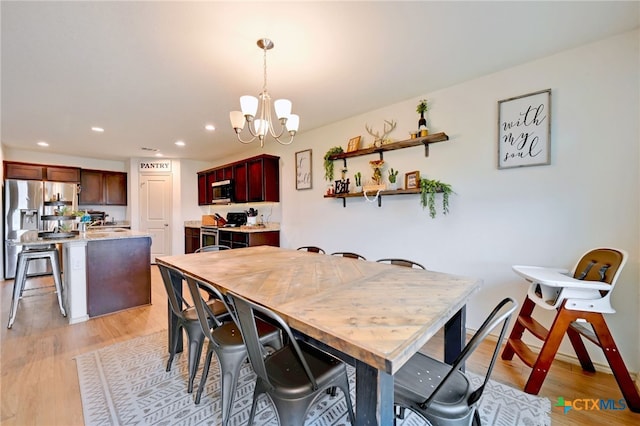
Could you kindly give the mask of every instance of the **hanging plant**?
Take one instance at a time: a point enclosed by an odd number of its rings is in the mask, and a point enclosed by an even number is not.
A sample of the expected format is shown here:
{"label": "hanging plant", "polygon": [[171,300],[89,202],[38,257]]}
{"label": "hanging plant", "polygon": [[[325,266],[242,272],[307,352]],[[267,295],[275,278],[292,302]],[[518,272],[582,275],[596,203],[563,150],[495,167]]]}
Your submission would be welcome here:
{"label": "hanging plant", "polygon": [[336,154],[343,153],[343,147],[337,146],[329,149],[326,153],[324,157],[324,161],[325,179],[330,182],[333,181],[334,175],[334,162],[329,158]]}
{"label": "hanging plant", "polygon": [[435,199],[436,193],[442,193],[443,195],[442,210],[445,215],[449,212],[449,196],[454,193],[450,184],[443,183],[438,180],[420,179],[420,186],[421,190],[420,197],[420,202],[423,208],[423,209],[428,207],[430,217],[435,219],[436,211]]}

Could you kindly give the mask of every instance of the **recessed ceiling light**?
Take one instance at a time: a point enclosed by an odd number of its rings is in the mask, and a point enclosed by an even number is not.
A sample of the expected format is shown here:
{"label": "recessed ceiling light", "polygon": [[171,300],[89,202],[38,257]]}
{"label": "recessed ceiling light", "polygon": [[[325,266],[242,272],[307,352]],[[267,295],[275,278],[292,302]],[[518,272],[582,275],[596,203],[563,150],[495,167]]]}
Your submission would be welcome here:
{"label": "recessed ceiling light", "polygon": [[92,131],[101,133],[104,132],[104,128],[98,127],[91,127],[91,129]]}
{"label": "recessed ceiling light", "polygon": [[207,124],[206,126],[205,124],[205,129],[208,131],[213,131],[215,130],[215,126],[211,124]]}
{"label": "recessed ceiling light", "polygon": [[175,145],[182,147],[186,145],[184,141],[180,140],[179,140],[175,142]]}
{"label": "recessed ceiling light", "polygon": [[154,155],[157,157],[163,157],[163,154],[159,152],[158,152]]}
{"label": "recessed ceiling light", "polygon": [[44,147],[48,147],[50,145],[46,142],[44,141],[41,141],[37,142],[37,145]]}

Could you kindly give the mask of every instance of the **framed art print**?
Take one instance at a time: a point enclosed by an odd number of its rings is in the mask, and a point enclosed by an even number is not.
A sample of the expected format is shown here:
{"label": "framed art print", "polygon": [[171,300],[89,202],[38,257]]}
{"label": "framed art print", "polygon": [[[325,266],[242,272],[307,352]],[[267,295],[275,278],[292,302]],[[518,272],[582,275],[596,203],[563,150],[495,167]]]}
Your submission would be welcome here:
{"label": "framed art print", "polygon": [[551,89],[549,89],[498,101],[498,169],[550,164],[551,97]]}
{"label": "framed art print", "polygon": [[405,174],[405,189],[415,189],[419,187],[420,183],[420,175],[419,171],[414,171]]}
{"label": "framed art print", "polygon": [[312,149],[301,151],[295,153],[296,171],[296,190],[307,189],[312,189],[312,171],[311,167]]}

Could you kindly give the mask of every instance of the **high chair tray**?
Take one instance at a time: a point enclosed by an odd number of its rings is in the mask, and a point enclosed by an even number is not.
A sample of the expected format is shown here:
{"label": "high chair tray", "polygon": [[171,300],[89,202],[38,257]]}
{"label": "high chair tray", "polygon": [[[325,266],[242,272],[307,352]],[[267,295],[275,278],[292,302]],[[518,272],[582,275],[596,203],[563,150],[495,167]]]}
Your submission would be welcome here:
{"label": "high chair tray", "polygon": [[568,273],[567,269],[540,267],[534,266],[513,265],[512,268],[517,274],[529,281],[553,287],[577,287],[585,289],[602,290],[609,290],[612,286],[607,283],[603,283],[596,281],[579,280],[564,274]]}

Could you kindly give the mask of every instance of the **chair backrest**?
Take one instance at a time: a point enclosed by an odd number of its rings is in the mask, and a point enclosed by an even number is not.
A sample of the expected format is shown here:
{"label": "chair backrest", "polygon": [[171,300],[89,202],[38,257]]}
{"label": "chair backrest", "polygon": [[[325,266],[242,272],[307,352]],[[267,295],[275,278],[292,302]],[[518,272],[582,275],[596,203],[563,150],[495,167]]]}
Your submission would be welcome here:
{"label": "chair backrest", "polygon": [[210,295],[219,300],[224,304],[233,320],[237,322],[235,314],[227,303],[225,297],[214,287],[206,283],[200,281],[189,275],[185,275],[186,282],[192,297],[194,305],[200,325],[204,334],[213,344],[217,344],[211,333],[210,325],[214,323],[216,328],[223,324],[214,314],[202,296],[201,289]]}
{"label": "chair backrest", "polygon": [[272,389],[276,387],[269,379],[264,359],[265,350],[259,340],[259,336],[256,326],[256,316],[264,320],[281,329],[287,336],[288,340],[287,344],[293,348],[299,361],[311,383],[314,390],[318,388],[317,383],[288,324],[276,313],[265,307],[252,302],[238,295],[228,292],[228,296],[235,310],[244,341],[247,348],[249,359],[256,374]]}
{"label": "chair backrest", "polygon": [[350,258],[364,260],[366,260],[366,258],[356,253],[350,252],[335,252],[330,255],[339,256]]}
{"label": "chair backrest", "polygon": [[302,246],[298,248],[296,250],[305,251],[316,253],[325,254],[325,252],[322,248],[315,246]]}
{"label": "chair backrest", "polygon": [[224,245],[207,245],[209,246],[204,246],[199,248],[194,251],[194,253],[205,252],[216,251],[232,249],[228,246]]}
{"label": "chair backrest", "polygon": [[421,408],[426,409],[438,392],[448,380],[455,373],[482,342],[498,325],[503,324],[493,352],[490,363],[486,371],[485,377],[481,386],[471,393],[467,402],[470,406],[479,400],[482,395],[485,386],[489,379],[503,340],[505,336],[511,316],[518,306],[516,301],[511,298],[505,298],[496,306],[473,336],[467,343],[464,348],[454,362],[451,369],[430,396],[430,397],[420,404]]}
{"label": "chair backrest", "polygon": [[626,253],[622,251],[610,248],[598,248],[589,251],[583,255],[574,268],[574,273],[573,277],[577,279],[589,281],[598,281],[608,283],[614,286],[619,274],[626,262]]}
{"label": "chair backrest", "polygon": [[183,310],[189,306],[185,300],[176,293],[174,285],[182,285],[184,278],[183,274],[177,270],[158,263],[159,270],[164,284],[168,299],[169,305],[173,313],[184,320]]}
{"label": "chair backrest", "polygon": [[382,263],[384,263],[396,265],[413,268],[422,269],[426,270],[426,268],[422,265],[416,262],[410,260],[395,258],[386,258],[384,259],[380,259],[375,262]]}

